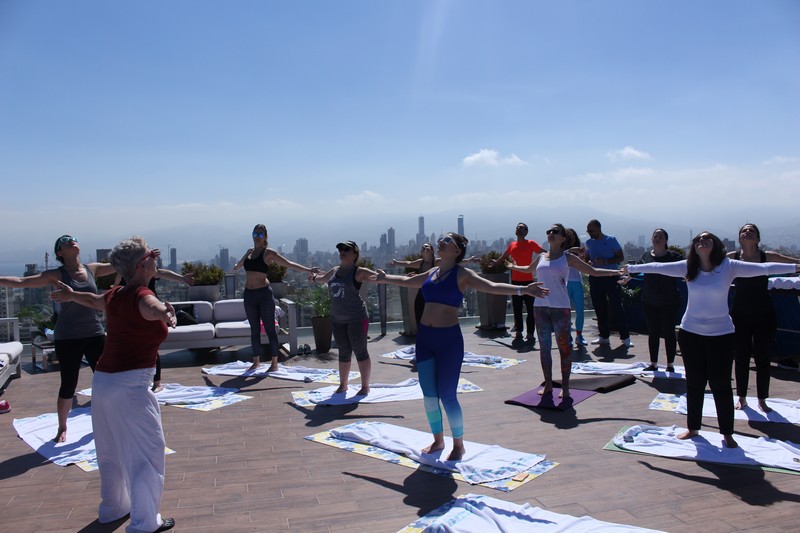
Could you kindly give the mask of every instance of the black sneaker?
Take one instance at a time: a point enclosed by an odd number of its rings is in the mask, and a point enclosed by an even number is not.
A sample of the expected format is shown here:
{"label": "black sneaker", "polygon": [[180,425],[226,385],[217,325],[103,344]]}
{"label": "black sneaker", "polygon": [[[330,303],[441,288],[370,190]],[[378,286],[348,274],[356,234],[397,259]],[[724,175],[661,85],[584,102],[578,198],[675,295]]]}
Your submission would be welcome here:
{"label": "black sneaker", "polygon": [[800,370],[800,364],[792,358],[787,357],[781,360],[777,363],[778,368],[797,371]]}

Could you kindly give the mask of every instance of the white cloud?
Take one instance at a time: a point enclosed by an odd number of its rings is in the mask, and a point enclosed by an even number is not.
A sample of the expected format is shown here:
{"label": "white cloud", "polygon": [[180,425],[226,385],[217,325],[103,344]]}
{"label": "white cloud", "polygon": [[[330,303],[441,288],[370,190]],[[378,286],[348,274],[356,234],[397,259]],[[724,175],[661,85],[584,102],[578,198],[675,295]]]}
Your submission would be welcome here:
{"label": "white cloud", "polygon": [[498,151],[491,149],[482,149],[475,153],[467,156],[461,161],[465,167],[481,166],[486,167],[509,166],[523,166],[529,164],[513,153],[509,156],[504,158],[499,157]]}
{"label": "white cloud", "polygon": [[793,163],[800,161],[800,157],[788,156],[790,157],[777,155],[767,160],[762,162],[762,164],[767,165],[779,165]]}
{"label": "white cloud", "polygon": [[623,160],[653,160],[649,153],[635,149],[635,148],[629,145],[619,150],[611,151],[607,153],[608,159],[612,162]]}
{"label": "white cloud", "polygon": [[340,205],[355,206],[373,206],[378,203],[385,203],[385,197],[379,193],[372,191],[368,191],[364,190],[356,194],[348,195],[337,200],[336,203]]}

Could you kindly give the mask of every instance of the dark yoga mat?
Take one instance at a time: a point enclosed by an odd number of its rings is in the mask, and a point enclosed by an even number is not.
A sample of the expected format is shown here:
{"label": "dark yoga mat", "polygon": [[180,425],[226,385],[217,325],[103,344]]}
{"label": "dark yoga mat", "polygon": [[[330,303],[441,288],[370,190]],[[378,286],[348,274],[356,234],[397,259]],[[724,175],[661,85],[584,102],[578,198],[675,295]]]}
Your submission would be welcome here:
{"label": "dark yoga mat", "polygon": [[554,388],[550,395],[540,395],[537,391],[543,390],[541,386],[504,402],[507,404],[528,407],[537,407],[547,409],[566,410],[597,393],[593,391],[574,389],[570,388],[570,397],[565,399],[559,398],[561,388]]}
{"label": "dark yoga mat", "polygon": [[[636,380],[634,375],[611,375],[577,376],[573,374],[570,378],[569,383],[571,388],[587,391],[593,391],[605,393],[633,384]],[[554,386],[559,387],[561,386],[560,380],[554,380]]]}

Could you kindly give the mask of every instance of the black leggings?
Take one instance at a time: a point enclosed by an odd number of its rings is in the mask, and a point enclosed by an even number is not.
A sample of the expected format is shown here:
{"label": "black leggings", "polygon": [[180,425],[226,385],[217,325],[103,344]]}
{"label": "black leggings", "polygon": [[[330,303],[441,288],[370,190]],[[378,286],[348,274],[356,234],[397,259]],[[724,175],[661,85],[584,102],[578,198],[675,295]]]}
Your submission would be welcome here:
{"label": "black leggings", "polygon": [[678,341],[680,345],[686,373],[687,387],[687,425],[689,430],[700,430],[706,382],[710,387],[713,395],[717,413],[719,432],[724,435],[733,435],[734,416],[733,393],[731,383],[731,373],[733,364],[734,340],[734,333],[718,336],[705,336],[691,333],[681,329],[678,334]]}
{"label": "black leggings", "polygon": [[677,308],[678,303],[659,306],[643,304],[645,318],[648,330],[648,341],[650,360],[652,364],[658,362],[658,354],[660,342],[660,338],[664,338],[665,342],[665,347],[668,365],[672,365],[675,359],[677,345],[675,332]]}
{"label": "black leggings", "polygon": [[769,397],[770,371],[770,363],[773,339],[777,326],[777,318],[770,308],[769,312],[757,315],[744,315],[732,314],[735,330],[736,351],[735,362],[736,392],[739,397],[746,397],[748,392],[750,359],[754,358],[756,369],[756,387],[758,399],[764,400]]}
{"label": "black leggings", "polygon": [[261,357],[261,326],[262,322],[268,339],[271,357],[276,357],[278,353],[279,342],[275,326],[275,302],[272,289],[269,285],[258,289],[245,289],[243,295],[245,312],[249,323],[251,335],[251,344],[254,357]]}
{"label": "black leggings", "polygon": [[58,396],[63,399],[71,399],[74,395],[78,382],[82,359],[85,356],[93,372],[104,348],[105,335],[75,339],[55,340],[54,345],[60,368],[61,383]]}
{"label": "black leggings", "polygon": [[[535,329],[535,321],[533,309],[534,299],[532,296],[526,294],[521,296],[515,295],[511,296],[516,334],[520,336],[523,334],[523,304],[526,312],[526,325],[528,335],[533,337]],[[511,284],[518,286],[526,286],[533,282],[521,281],[512,281]]]}

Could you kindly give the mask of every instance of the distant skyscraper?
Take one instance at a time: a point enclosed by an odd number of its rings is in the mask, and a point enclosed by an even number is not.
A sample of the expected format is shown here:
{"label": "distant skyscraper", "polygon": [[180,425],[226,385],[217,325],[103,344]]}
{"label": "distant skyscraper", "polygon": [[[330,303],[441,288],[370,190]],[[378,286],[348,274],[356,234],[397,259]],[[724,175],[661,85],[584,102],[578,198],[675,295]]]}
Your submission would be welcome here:
{"label": "distant skyscraper", "polygon": [[170,262],[168,268],[170,270],[177,272],[177,252],[176,248],[171,248],[169,249],[170,257]]}
{"label": "distant skyscraper", "polygon": [[305,238],[300,238],[296,240],[293,252],[295,257],[296,261],[301,264],[307,264],[309,256],[308,247],[308,240]]}
{"label": "distant skyscraper", "polygon": [[26,277],[34,275],[39,273],[38,266],[35,262],[30,264],[26,264],[25,266],[25,270],[23,276]]}
{"label": "distant skyscraper", "polygon": [[387,231],[387,244],[388,248],[387,253],[390,255],[394,255],[396,249],[395,232],[394,228],[390,227]]}
{"label": "distant skyscraper", "polygon": [[426,241],[425,228],[424,220],[424,216],[420,216],[418,219],[418,232],[416,238],[417,242],[417,246],[421,246]]}
{"label": "distant skyscraper", "polygon": [[220,247],[220,266],[223,270],[228,271],[230,267],[229,248]]}
{"label": "distant skyscraper", "polygon": [[464,231],[464,215],[459,215],[458,218],[457,226],[458,230],[458,234],[463,235],[465,235]]}
{"label": "distant skyscraper", "polygon": [[109,262],[110,255],[111,251],[111,249],[96,249],[96,261],[99,262]]}

